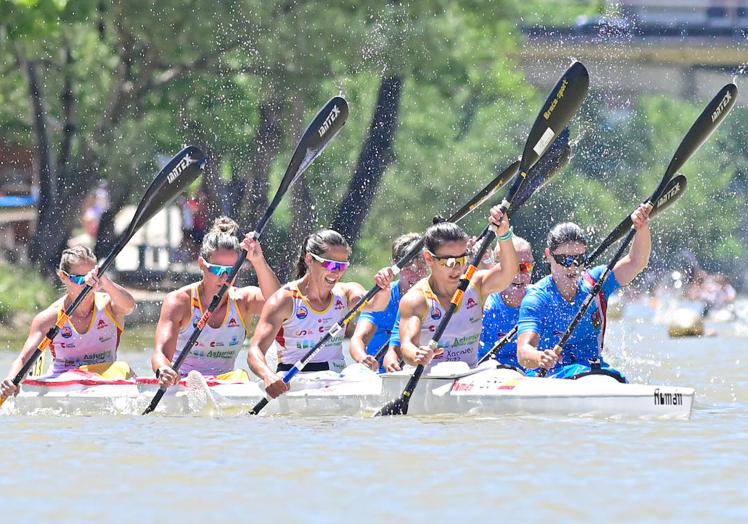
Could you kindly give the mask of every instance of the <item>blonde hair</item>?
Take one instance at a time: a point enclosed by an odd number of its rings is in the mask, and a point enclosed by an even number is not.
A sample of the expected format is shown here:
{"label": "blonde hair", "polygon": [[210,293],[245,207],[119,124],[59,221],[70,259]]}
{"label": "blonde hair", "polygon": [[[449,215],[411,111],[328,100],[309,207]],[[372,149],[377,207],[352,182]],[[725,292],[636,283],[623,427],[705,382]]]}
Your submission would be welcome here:
{"label": "blonde hair", "polygon": [[240,251],[240,242],[237,236],[239,229],[238,223],[226,216],[222,216],[215,219],[211,228],[206,234],[203,239],[200,255],[204,260],[209,261],[212,254],[219,250],[231,250],[236,252]]}
{"label": "blonde hair", "polygon": [[[516,235],[512,236],[512,242],[516,252],[525,249],[532,252],[531,244],[525,239]],[[494,251],[494,256],[498,256],[500,252],[500,245],[498,242]]]}
{"label": "blonde hair", "polygon": [[89,261],[95,263],[97,262],[97,258],[89,248],[82,245],[79,245],[63,250],[58,268],[65,273],[69,273],[74,265],[83,261]]}

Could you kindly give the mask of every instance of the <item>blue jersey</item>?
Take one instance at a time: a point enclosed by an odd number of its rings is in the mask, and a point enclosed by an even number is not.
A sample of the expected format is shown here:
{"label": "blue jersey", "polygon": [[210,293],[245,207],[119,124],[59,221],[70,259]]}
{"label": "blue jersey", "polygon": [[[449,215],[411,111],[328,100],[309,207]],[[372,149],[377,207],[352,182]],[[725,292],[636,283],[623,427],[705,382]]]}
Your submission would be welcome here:
{"label": "blue jersey", "polygon": [[[539,349],[552,349],[558,342],[578,311],[593,285],[591,281],[597,281],[605,270],[605,266],[599,266],[589,269],[586,276],[581,277],[577,293],[573,302],[569,303],[562,295],[551,276],[547,276],[529,288],[520,308],[518,335],[527,332],[535,332],[540,336]],[[604,306],[595,298],[566,345],[558,366],[576,363],[587,364],[589,358],[601,357],[605,323]],[[609,276],[602,289],[604,297],[608,297],[620,287],[614,273]]]}
{"label": "blue jersey", "polygon": [[378,312],[362,312],[358,321],[359,323],[364,322],[369,323],[377,327],[377,331],[367,347],[367,353],[374,356],[377,352],[391,336],[396,319],[399,318],[399,304],[401,297],[401,292],[399,282],[392,282],[390,290],[390,299],[386,309]]}
{"label": "blue jersey", "polygon": [[[483,317],[483,327],[478,358],[482,358],[507,333],[516,325],[519,317],[520,307],[515,308],[507,305],[499,292],[490,294],[484,306]],[[500,363],[520,368],[517,356],[516,334],[512,341],[506,344],[495,357]]]}

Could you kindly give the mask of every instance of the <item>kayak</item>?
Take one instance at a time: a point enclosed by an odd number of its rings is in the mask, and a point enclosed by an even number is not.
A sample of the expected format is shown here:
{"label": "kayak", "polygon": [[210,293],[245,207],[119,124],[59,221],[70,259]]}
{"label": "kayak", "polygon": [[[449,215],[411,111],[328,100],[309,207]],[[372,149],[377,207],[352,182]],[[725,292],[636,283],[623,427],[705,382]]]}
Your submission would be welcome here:
{"label": "kayak", "polygon": [[[517,414],[627,418],[690,419],[695,391],[689,387],[621,383],[605,374],[592,374],[576,380],[528,377],[515,370],[497,368],[492,363],[473,370],[463,363],[446,362],[438,365],[424,375],[409,404],[409,415],[437,415],[450,414],[476,416]],[[23,383],[21,393],[3,406],[2,413],[51,415],[140,414],[158,389],[156,378],[106,378],[96,373],[73,370],[58,375],[28,378]],[[386,403],[399,397],[412,370],[378,375],[359,365],[352,365],[339,374],[331,371],[303,374],[291,383],[291,391],[269,403],[262,415],[335,416],[370,416]],[[156,412],[171,415],[234,415],[248,412],[263,396],[261,385],[255,381],[206,377],[197,372],[192,372],[176,386],[169,389]]]}

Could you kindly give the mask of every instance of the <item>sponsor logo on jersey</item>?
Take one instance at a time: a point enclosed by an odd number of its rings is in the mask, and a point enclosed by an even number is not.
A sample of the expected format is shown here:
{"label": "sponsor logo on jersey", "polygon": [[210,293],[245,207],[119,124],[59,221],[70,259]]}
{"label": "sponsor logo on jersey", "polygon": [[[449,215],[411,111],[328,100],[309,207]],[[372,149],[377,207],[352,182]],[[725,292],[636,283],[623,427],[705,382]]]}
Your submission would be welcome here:
{"label": "sponsor logo on jersey", "polygon": [[469,309],[470,309],[478,305],[476,301],[471,297],[469,297],[467,301],[466,308]]}
{"label": "sponsor logo on jersey", "polygon": [[301,306],[297,309],[296,316],[299,319],[305,319],[308,315],[308,311],[305,306]]}
{"label": "sponsor logo on jersey", "polygon": [[303,330],[298,330],[295,335],[295,336],[299,337],[301,336],[305,336],[309,334],[307,330],[305,330],[301,329]]}
{"label": "sponsor logo on jersey", "polygon": [[232,336],[232,337],[229,343],[230,346],[236,345],[240,343],[239,338],[236,336]]}
{"label": "sponsor logo on jersey", "polygon": [[228,323],[228,327],[237,327],[239,324],[235,318],[233,317],[231,317]]}
{"label": "sponsor logo on jersey", "polygon": [[73,335],[72,329],[68,326],[63,326],[61,329],[60,333],[63,338],[71,338]]}
{"label": "sponsor logo on jersey", "polygon": [[345,306],[344,305],[340,299],[336,299],[335,305],[334,308],[335,310],[339,310],[344,309]]}
{"label": "sponsor logo on jersey", "polygon": [[100,319],[97,324],[97,329],[102,329],[108,327],[108,324],[104,319]]}
{"label": "sponsor logo on jersey", "polygon": [[433,320],[437,320],[441,318],[442,315],[441,310],[435,307],[432,307],[431,312],[431,317]]}
{"label": "sponsor logo on jersey", "polygon": [[111,337],[99,337],[99,342],[102,343],[106,342],[112,339],[113,337],[109,336]]}
{"label": "sponsor logo on jersey", "polygon": [[211,341],[209,345],[211,346],[209,347],[223,347],[224,345],[224,343],[219,341]]}

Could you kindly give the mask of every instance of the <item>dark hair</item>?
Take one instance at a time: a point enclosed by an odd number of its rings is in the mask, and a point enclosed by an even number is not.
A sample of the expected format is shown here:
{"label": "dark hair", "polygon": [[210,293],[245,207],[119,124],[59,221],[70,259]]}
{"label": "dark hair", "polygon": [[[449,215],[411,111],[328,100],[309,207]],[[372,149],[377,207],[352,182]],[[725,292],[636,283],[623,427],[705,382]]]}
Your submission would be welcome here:
{"label": "dark hair", "polygon": [[303,277],[307,271],[307,265],[305,259],[306,253],[312,253],[318,256],[323,255],[326,250],[331,247],[341,246],[346,248],[350,252],[350,248],[344,237],[339,233],[330,229],[323,229],[306,237],[302,243],[299,259],[297,263],[297,278]]}
{"label": "dark hair", "polygon": [[63,272],[70,273],[73,265],[81,261],[89,261],[95,263],[97,262],[97,258],[89,248],[82,245],[79,245],[63,250],[58,268]]}
{"label": "dark hair", "polygon": [[211,229],[204,236],[200,252],[200,256],[207,262],[216,250],[232,250],[236,252],[240,251],[240,243],[237,235],[239,231],[239,225],[233,220],[225,216],[222,216],[215,219]]}
{"label": "dark hair", "polygon": [[577,242],[587,246],[587,239],[584,233],[580,227],[573,223],[561,223],[554,226],[549,233],[547,237],[547,246],[550,250],[552,252],[561,245],[571,242]]}
{"label": "dark hair", "polygon": [[421,235],[417,233],[408,233],[400,236],[393,241],[392,246],[392,258],[393,262],[397,262],[411,250],[415,244],[421,240]]}
{"label": "dark hair", "polygon": [[440,245],[447,242],[460,241],[468,241],[468,235],[456,224],[449,222],[443,222],[430,226],[426,231],[424,235],[424,245],[426,249],[434,254]]}

